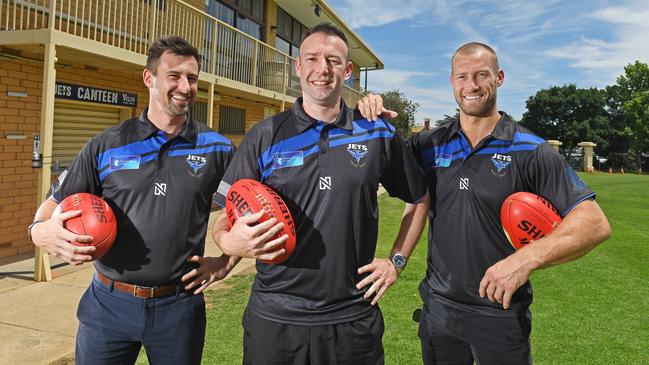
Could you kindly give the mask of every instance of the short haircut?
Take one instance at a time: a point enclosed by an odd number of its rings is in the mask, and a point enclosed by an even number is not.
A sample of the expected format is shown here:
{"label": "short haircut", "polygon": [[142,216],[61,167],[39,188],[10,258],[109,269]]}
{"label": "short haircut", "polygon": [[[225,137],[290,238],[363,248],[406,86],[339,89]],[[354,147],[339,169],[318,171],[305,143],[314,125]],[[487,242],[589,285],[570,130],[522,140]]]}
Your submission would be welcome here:
{"label": "short haircut", "polygon": [[490,53],[492,57],[497,71],[500,69],[498,59],[495,51],[489,46],[483,43],[477,42],[470,42],[463,45],[456,50],[452,57],[451,62],[451,66],[454,59],[458,54],[463,55],[469,55],[477,52],[481,50],[485,50]]}
{"label": "short haircut", "polygon": [[159,38],[151,45],[147,51],[147,59],[146,68],[155,75],[157,73],[157,69],[161,56],[166,52],[176,55],[183,56],[191,56],[195,58],[198,63],[200,72],[201,60],[202,58],[197,49],[186,40],[184,38],[177,36],[168,36]]}
{"label": "short haircut", "polygon": [[343,31],[337,27],[327,22],[324,22],[319,24],[306,31],[301,41],[300,47],[305,39],[314,34],[319,33],[324,33],[324,34],[337,37],[343,40],[347,48],[347,60],[351,59],[350,58],[350,51],[348,42],[346,37]]}

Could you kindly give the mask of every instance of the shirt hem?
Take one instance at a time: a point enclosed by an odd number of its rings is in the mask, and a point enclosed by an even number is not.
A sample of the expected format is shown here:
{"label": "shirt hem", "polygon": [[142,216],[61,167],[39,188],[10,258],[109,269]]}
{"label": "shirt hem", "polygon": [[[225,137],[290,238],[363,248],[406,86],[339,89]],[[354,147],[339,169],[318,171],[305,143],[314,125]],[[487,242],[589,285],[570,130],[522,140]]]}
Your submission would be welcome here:
{"label": "shirt hem", "polygon": [[339,317],[334,319],[316,320],[296,320],[294,315],[289,319],[282,316],[274,316],[267,313],[262,313],[249,304],[247,310],[251,311],[255,315],[265,320],[285,324],[301,326],[315,326],[334,325],[356,321],[366,317],[372,314],[380,308],[377,306],[369,306],[364,310],[352,315],[347,315],[343,317]]}

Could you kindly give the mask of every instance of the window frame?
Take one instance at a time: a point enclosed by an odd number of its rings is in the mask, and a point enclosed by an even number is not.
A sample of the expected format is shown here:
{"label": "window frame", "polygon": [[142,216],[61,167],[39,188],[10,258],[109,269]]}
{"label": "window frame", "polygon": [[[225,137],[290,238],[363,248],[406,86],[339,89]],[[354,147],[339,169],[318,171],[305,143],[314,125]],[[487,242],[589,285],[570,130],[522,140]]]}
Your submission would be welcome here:
{"label": "window frame", "polygon": [[[219,125],[218,132],[224,134],[232,134],[245,135],[245,131],[246,109],[232,106],[228,105],[219,105]],[[226,114],[223,109],[229,109],[235,111],[240,112],[241,116],[240,127],[239,129],[223,129],[223,119]]]}

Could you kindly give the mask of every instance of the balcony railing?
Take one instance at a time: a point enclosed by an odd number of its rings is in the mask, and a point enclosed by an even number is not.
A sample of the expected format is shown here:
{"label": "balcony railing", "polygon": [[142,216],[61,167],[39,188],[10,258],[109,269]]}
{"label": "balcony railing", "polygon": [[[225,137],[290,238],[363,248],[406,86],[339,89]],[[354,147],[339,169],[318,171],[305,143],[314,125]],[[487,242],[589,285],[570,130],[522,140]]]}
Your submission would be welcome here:
{"label": "balcony railing", "polygon": [[[195,7],[180,0],[0,0],[0,31],[15,30],[53,29],[144,55],[149,44],[158,37],[172,34],[181,36],[196,46],[203,55],[202,71],[252,86],[291,96],[300,96],[299,78],[295,74],[293,64],[294,58],[238,30]],[[363,94],[344,85],[343,97],[348,105],[353,105]]]}

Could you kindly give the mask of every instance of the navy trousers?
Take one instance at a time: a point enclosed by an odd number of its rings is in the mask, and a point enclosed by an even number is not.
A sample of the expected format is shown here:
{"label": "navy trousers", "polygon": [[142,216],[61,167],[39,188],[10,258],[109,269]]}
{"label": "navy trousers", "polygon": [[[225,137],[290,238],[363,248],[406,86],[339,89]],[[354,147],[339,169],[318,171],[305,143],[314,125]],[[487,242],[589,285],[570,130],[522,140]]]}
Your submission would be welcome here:
{"label": "navy trousers", "polygon": [[99,365],[134,364],[143,345],[150,364],[156,365],[175,364],[200,364],[205,336],[205,306],[203,294],[195,295],[180,290],[174,295],[150,299],[139,298],[112,288],[94,278],[79,303],[77,314],[79,325],[76,341],[75,359],[77,364]]}

